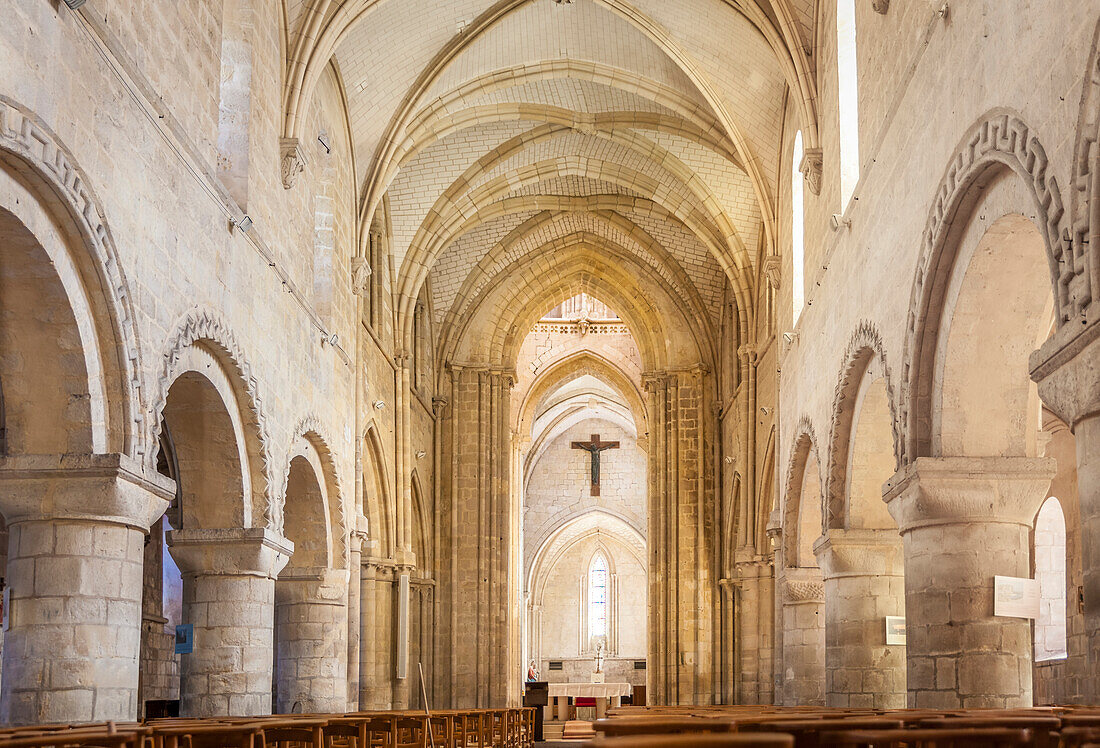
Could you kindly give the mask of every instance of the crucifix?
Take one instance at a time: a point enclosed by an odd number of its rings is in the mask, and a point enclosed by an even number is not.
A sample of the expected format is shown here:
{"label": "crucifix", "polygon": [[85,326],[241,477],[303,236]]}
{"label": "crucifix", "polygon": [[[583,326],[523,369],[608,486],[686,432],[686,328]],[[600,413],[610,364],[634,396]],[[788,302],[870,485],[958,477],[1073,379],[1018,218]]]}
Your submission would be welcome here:
{"label": "crucifix", "polygon": [[588,451],[591,455],[591,477],[590,496],[600,496],[600,453],[605,450],[619,448],[620,443],[616,441],[602,442],[599,434],[591,434],[589,442],[574,441],[571,445],[573,449],[582,449]]}

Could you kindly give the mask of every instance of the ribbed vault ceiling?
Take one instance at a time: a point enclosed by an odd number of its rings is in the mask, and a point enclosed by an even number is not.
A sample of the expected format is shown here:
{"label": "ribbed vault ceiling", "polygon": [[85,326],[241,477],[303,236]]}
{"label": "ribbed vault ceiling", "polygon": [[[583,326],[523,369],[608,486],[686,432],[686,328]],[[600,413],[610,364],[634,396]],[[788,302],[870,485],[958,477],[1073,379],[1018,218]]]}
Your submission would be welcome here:
{"label": "ribbed vault ceiling", "polygon": [[285,131],[294,137],[320,61],[334,60],[343,80],[360,184],[364,226],[387,197],[400,326],[406,326],[407,307],[429,280],[436,323],[472,312],[482,291],[528,255],[578,244],[632,255],[678,295],[685,309],[700,310],[716,329],[724,294],[730,292],[747,324],[757,284],[756,269],[775,233],[774,206],[784,105],[795,107],[808,147],[816,146],[815,98],[810,73],[814,0],[419,0],[286,0],[290,67]]}

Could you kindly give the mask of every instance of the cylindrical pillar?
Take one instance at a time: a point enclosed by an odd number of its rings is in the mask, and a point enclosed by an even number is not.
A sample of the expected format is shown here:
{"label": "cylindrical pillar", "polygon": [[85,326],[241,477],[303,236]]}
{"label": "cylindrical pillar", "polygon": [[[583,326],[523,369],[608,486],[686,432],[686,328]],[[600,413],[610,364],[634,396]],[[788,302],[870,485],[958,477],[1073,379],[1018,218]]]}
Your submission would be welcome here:
{"label": "cylindrical pillar", "polygon": [[902,540],[895,530],[849,530],[833,529],[815,543],[814,550],[823,573],[825,597],[825,633],[826,705],[832,707],[848,707],[898,709],[906,706],[906,662],[904,645],[887,645],[886,640],[885,617],[904,615],[904,581]]}
{"label": "cylindrical pillar", "polygon": [[891,514],[900,528],[904,544],[907,635],[907,672],[908,706],[919,708],[988,708],[1032,706],[1032,649],[1030,621],[1026,618],[994,617],[994,576],[1030,577],[1029,531],[1055,471],[1052,459],[981,457],[917,458],[887,482],[885,496]]}
{"label": "cylindrical pillar", "polygon": [[784,570],[782,612],[783,644],[782,705],[824,706],[825,700],[824,586],[819,568],[788,568]]}
{"label": "cylindrical pillar", "polygon": [[10,589],[9,628],[4,637],[0,723],[15,724],[136,719],[137,711],[144,538],[152,522],[164,512],[174,491],[171,481],[160,476],[144,474],[140,465],[122,454],[76,456],[42,455],[0,458],[0,506],[9,527],[7,582]]}
{"label": "cylindrical pillar", "polygon": [[[360,702],[361,662],[361,581],[362,545],[365,539],[365,532],[354,531],[350,534],[349,545],[349,570],[347,584],[347,687],[347,702],[346,711],[358,711]],[[361,521],[365,524],[365,517]]]}
{"label": "cylindrical pillar", "polygon": [[290,558],[294,544],[267,528],[178,530],[168,534],[169,550],[181,570],[184,584],[183,623],[193,625],[193,652],[181,655],[180,714],[187,717],[247,716],[271,714],[274,591],[276,576]]}
{"label": "cylindrical pillar", "polygon": [[328,569],[308,574],[296,569],[294,578],[280,578],[275,587],[275,618],[278,635],[275,663],[278,702],[275,709],[279,713],[337,713],[343,711],[347,701],[347,649],[344,633],[347,620],[345,571]]}

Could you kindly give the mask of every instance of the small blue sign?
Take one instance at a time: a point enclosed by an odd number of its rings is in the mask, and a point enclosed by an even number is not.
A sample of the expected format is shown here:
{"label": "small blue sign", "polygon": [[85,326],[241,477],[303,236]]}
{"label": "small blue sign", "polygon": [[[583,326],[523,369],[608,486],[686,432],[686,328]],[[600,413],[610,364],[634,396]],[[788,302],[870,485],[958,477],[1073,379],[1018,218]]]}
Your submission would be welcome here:
{"label": "small blue sign", "polygon": [[176,626],[175,653],[180,654],[192,653],[193,649],[193,624],[181,624]]}

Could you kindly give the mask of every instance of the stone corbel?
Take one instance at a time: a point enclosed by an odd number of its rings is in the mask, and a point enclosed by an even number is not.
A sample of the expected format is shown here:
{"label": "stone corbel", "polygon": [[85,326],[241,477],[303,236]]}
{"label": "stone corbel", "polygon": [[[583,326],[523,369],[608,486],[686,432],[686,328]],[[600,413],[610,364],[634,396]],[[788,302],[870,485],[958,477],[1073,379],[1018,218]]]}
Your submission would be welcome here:
{"label": "stone corbel", "polygon": [[307,162],[305,152],[302,148],[298,138],[280,138],[281,174],[284,188],[290,190],[295,184],[298,177],[304,169]]}
{"label": "stone corbel", "polygon": [[750,343],[742,344],[738,349],[738,359],[745,360],[751,365],[756,365],[758,354],[755,346]]}
{"label": "stone corbel", "polygon": [[766,256],[762,268],[763,275],[770,287],[777,290],[780,286],[781,276],[781,259],[779,255],[774,254]]}
{"label": "stone corbel", "polygon": [[369,284],[372,270],[366,257],[357,256],[351,258],[352,289],[354,294],[360,296],[366,296],[369,290]]}
{"label": "stone corbel", "polygon": [[822,149],[818,148],[806,149],[799,167],[799,171],[803,174],[811,192],[816,196],[820,195],[822,178],[823,158],[823,154]]}
{"label": "stone corbel", "polygon": [[889,6],[889,0],[871,0],[872,7],[875,12],[884,15],[888,12]]}

